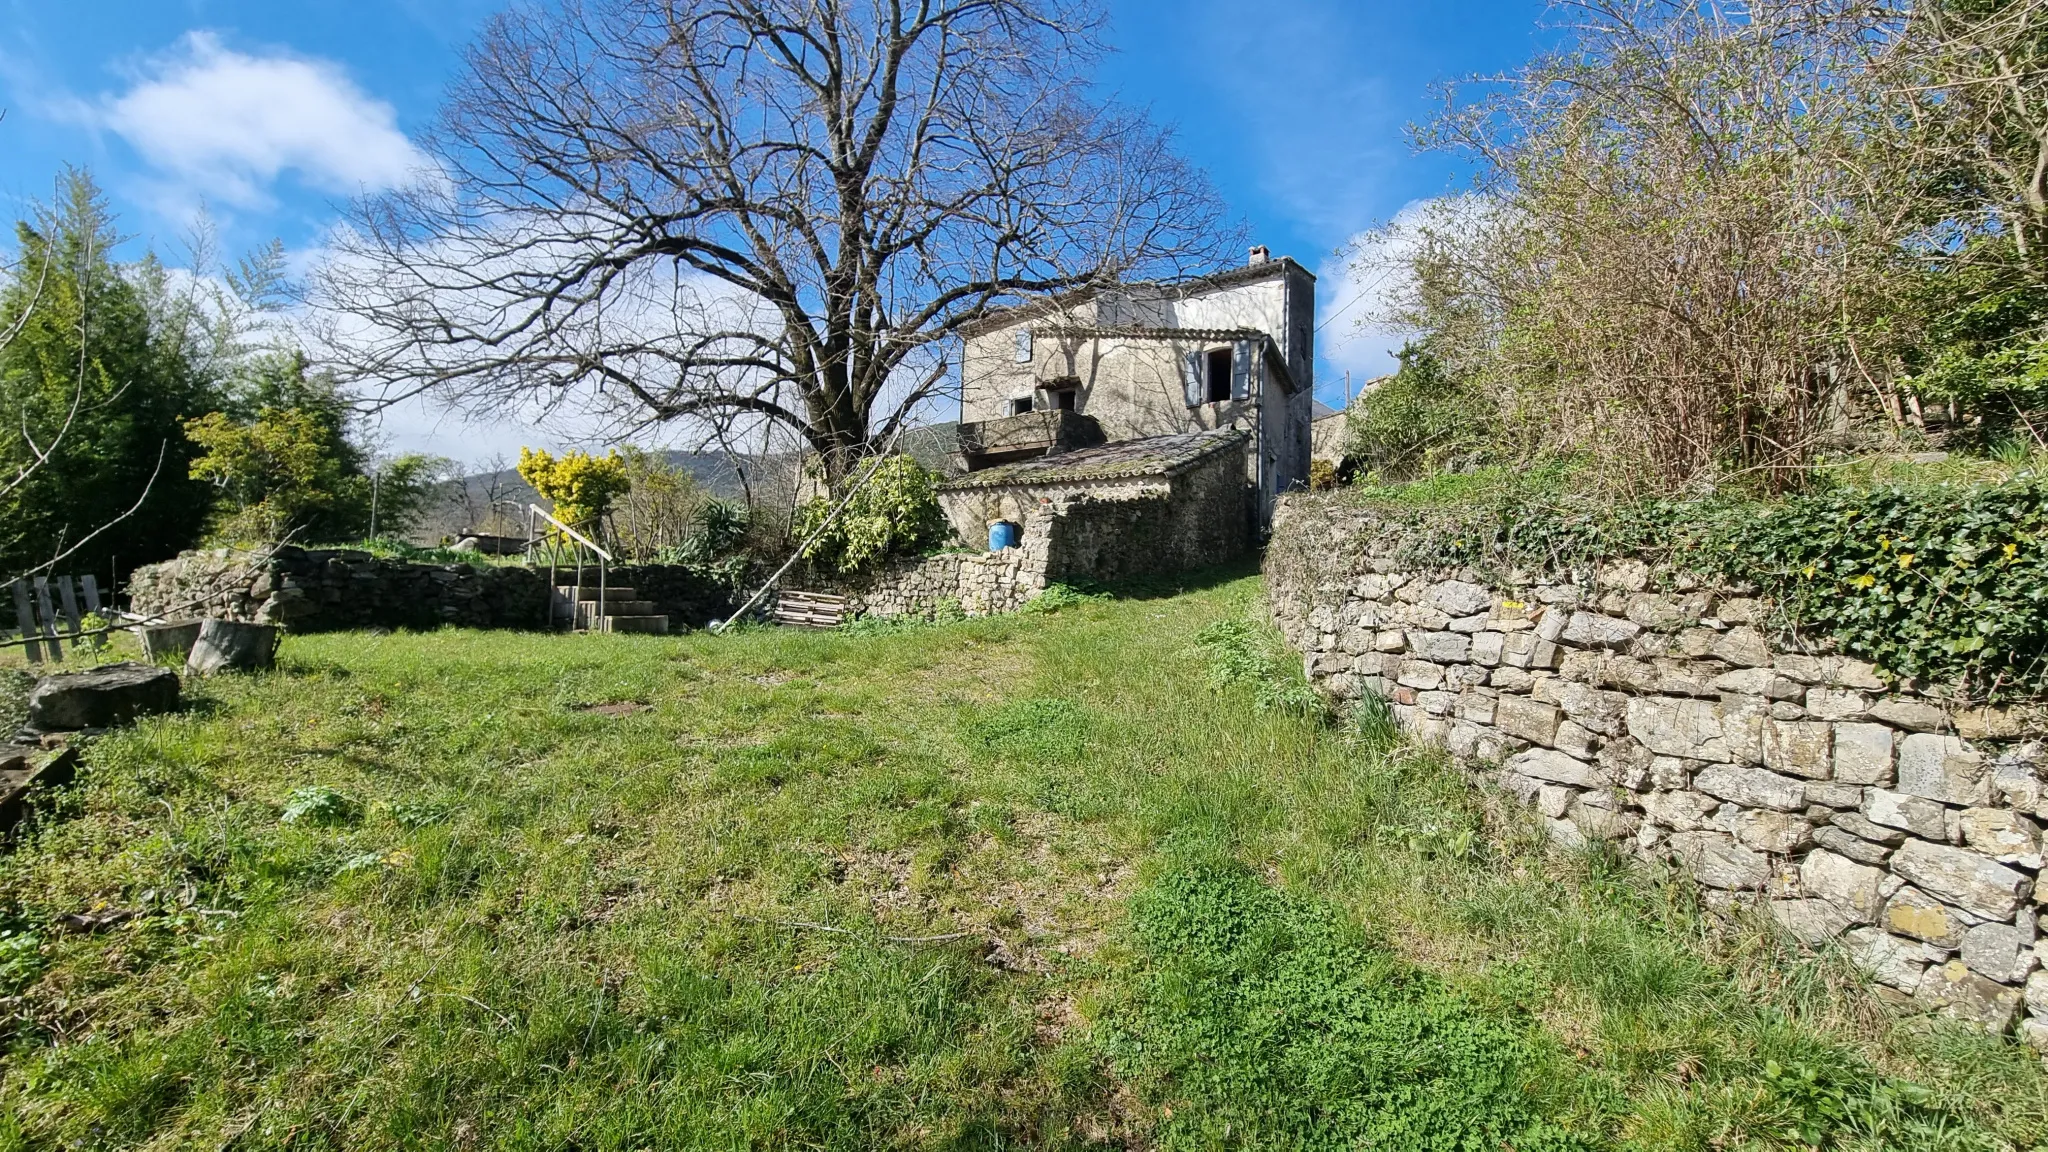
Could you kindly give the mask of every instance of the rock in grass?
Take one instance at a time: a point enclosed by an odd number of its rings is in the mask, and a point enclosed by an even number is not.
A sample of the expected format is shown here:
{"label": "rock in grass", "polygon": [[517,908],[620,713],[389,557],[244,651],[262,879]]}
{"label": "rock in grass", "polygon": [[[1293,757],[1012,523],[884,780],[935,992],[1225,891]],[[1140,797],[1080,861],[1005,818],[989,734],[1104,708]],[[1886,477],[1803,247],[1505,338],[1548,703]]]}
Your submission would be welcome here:
{"label": "rock in grass", "polygon": [[30,693],[28,726],[45,732],[112,727],[144,715],[174,710],[179,703],[180,681],[175,671],[127,662],[81,672],[56,674],[42,678]]}

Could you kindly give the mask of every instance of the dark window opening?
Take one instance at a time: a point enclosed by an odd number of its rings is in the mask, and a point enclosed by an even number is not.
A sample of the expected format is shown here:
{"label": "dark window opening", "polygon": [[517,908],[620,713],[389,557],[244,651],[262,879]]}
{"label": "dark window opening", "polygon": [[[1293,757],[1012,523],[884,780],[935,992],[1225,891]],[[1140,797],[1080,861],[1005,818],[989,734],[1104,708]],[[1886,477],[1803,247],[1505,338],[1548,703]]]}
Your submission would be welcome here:
{"label": "dark window opening", "polygon": [[1032,399],[1028,398],[1014,398],[1009,401],[1009,414],[1013,416],[1029,413],[1032,409]]}
{"label": "dark window opening", "polygon": [[1073,411],[1077,409],[1077,391],[1072,389],[1063,389],[1052,392],[1053,406],[1056,410],[1067,411]]}
{"label": "dark window opening", "polygon": [[1209,402],[1221,402],[1230,400],[1233,366],[1233,353],[1231,348],[1212,349],[1206,353],[1206,372],[1207,398]]}

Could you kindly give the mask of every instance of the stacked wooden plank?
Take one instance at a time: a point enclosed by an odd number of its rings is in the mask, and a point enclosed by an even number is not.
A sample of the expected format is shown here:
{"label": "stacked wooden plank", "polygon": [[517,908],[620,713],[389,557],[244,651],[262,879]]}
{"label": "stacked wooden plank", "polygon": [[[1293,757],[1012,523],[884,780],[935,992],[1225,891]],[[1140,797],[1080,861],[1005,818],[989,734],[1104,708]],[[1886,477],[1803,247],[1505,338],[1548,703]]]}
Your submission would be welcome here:
{"label": "stacked wooden plank", "polygon": [[844,622],[846,613],[846,597],[837,595],[785,590],[778,594],[772,617],[777,624],[816,628],[836,628]]}

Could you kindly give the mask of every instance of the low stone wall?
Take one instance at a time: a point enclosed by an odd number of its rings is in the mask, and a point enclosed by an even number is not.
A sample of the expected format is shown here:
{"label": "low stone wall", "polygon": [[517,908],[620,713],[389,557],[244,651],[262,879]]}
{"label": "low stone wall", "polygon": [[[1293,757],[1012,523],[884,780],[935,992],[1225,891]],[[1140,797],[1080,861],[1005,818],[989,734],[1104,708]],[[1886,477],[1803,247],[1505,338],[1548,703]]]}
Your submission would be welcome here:
{"label": "low stone wall", "polygon": [[[270,552],[233,549],[197,550],[132,573],[127,588],[133,611],[175,619],[209,616],[280,624],[297,633],[363,628],[433,628],[447,624],[485,628],[543,628],[547,626],[547,570],[512,566],[423,564],[383,559],[362,551],[306,549],[286,545]],[[611,585],[631,588],[672,618],[670,623],[697,626],[732,611],[726,592],[685,568],[669,566],[627,566],[610,570]]]}
{"label": "low stone wall", "polygon": [[1337,496],[1288,497],[1277,516],[1267,570],[1272,615],[1318,686],[1341,700],[1380,693],[1410,732],[1437,742],[1537,810],[1562,841],[1613,840],[1639,856],[1672,861],[1690,872],[1717,906],[1758,903],[1790,933],[1813,946],[1836,940],[1887,989],[2002,1032],[2019,1022],[2028,1041],[2048,1050],[2048,941],[2036,942],[2041,921],[2036,890],[2048,798],[2038,712],[1960,708],[1932,686],[1888,682],[1869,665],[1770,626],[1770,609],[1748,589],[1630,560],[1567,573],[1413,570],[1375,548],[1385,537],[1372,515]]}
{"label": "low stone wall", "polygon": [[891,563],[867,579],[853,582],[809,581],[808,590],[834,592],[846,596],[851,614],[884,618],[913,617],[931,619],[954,607],[972,617],[1014,612],[1045,589],[1048,583],[1046,572],[1051,520],[1042,518],[1025,526],[1020,546],[996,552],[952,552]]}

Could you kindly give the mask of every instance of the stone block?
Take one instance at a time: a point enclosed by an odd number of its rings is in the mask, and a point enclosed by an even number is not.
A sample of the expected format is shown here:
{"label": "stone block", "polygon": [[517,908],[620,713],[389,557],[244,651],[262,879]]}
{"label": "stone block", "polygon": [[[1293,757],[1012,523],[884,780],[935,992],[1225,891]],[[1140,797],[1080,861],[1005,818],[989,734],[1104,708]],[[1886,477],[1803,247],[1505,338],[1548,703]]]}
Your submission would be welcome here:
{"label": "stone block", "polygon": [[1830,901],[1854,917],[1857,923],[1867,923],[1876,919],[1885,899],[1888,877],[1882,869],[1861,864],[1825,849],[1816,849],[1808,855],[1800,866],[1800,878],[1804,890],[1810,894]]}
{"label": "stone block", "polygon": [[1724,712],[1719,702],[1687,698],[1661,697],[1631,697],[1626,705],[1626,723],[1629,734],[1656,753],[1690,759],[1727,762],[1733,759],[1723,727]]}
{"label": "stone block", "polygon": [[1374,630],[1367,627],[1352,627],[1346,629],[1339,635],[1337,646],[1340,652],[1353,656],[1373,650]]}
{"label": "stone block", "polygon": [[2003,808],[1970,808],[1959,814],[1960,833],[1965,845],[2005,863],[2036,871],[2042,866],[2040,826],[2024,815]]}
{"label": "stone block", "polygon": [[64,731],[118,726],[141,716],[175,710],[180,702],[180,677],[173,670],[132,663],[111,664],[82,672],[53,674],[39,679],[28,694],[28,727],[44,731]]}
{"label": "stone block", "polygon": [[1554,819],[1563,819],[1569,811],[1573,800],[1578,794],[1575,789],[1557,784],[1544,784],[1539,786],[1535,801],[1536,808],[1545,816]]}
{"label": "stone block", "polygon": [[1836,938],[1855,923],[1847,914],[1826,900],[1806,898],[1767,901],[1765,907],[1774,920],[1791,936],[1810,947],[1819,947]]}
{"label": "stone block", "polygon": [[1958,738],[1916,732],[1899,743],[1896,791],[1963,807],[1988,805],[1992,799],[1992,774],[1988,760]]}
{"label": "stone block", "polygon": [[1471,640],[1470,655],[1472,662],[1483,666],[1492,667],[1498,665],[1501,661],[1505,637],[1503,633],[1492,631],[1482,631],[1473,635]]}
{"label": "stone block", "polygon": [[1375,633],[1373,644],[1375,650],[1384,653],[1400,653],[1406,648],[1406,632],[1399,630],[1388,629]]}
{"label": "stone block", "polygon": [[2025,981],[2038,965],[2030,941],[2022,940],[2020,931],[2010,924],[1986,923],[1971,928],[1964,932],[1958,956],[1970,970],[2002,984],[2017,984]]}
{"label": "stone block", "polygon": [[1653,756],[1650,767],[1651,779],[1654,788],[1668,790],[1689,789],[1692,778],[1696,771],[1706,766],[1700,762],[1665,756]]}
{"label": "stone block", "polygon": [[1584,647],[1623,649],[1643,631],[1642,626],[1631,621],[1585,612],[1574,612],[1559,637],[1566,643]]}
{"label": "stone block", "polygon": [[1595,766],[1551,749],[1533,748],[1511,757],[1504,766],[1507,770],[1538,780],[1581,788],[1600,787],[1611,787],[1614,783]]}
{"label": "stone block", "polygon": [[1772,875],[1768,859],[1763,855],[1739,844],[1726,834],[1706,831],[1674,832],[1670,841],[1673,852],[1697,881],[1704,886],[1721,889],[1755,889],[1766,883]]}
{"label": "stone block", "polygon": [[1495,724],[1504,732],[1532,743],[1548,746],[1554,743],[1562,715],[1556,706],[1517,696],[1502,696],[1497,706]]}
{"label": "stone block", "polygon": [[1940,732],[1946,730],[1948,723],[1946,714],[1939,708],[1923,702],[1892,698],[1881,701],[1871,707],[1868,713],[1870,718],[1888,725],[1914,732]]}
{"label": "stone block", "polygon": [[1433,716],[1448,716],[1454,713],[1460,696],[1455,692],[1439,690],[1435,691],[1418,691],[1417,704]]}
{"label": "stone block", "polygon": [[1979,921],[1911,886],[1901,888],[1886,901],[1879,923],[1889,931],[1922,940],[1944,948],[1958,948],[1964,933]]}
{"label": "stone block", "polygon": [[1470,637],[1447,631],[1433,632],[1409,631],[1406,638],[1408,650],[1420,659],[1447,664],[1463,663],[1467,660],[1471,645]]}
{"label": "stone block", "polygon": [[1488,677],[1487,685],[1506,693],[1528,692],[1534,683],[1534,676],[1524,669],[1504,665],[1493,668]]}
{"label": "stone block", "polygon": [[1459,718],[1477,724],[1490,725],[1494,722],[1496,698],[1469,689],[1460,696],[1457,713]]}
{"label": "stone block", "polygon": [[1395,681],[1402,686],[1420,690],[1434,690],[1440,688],[1444,681],[1444,667],[1438,664],[1411,658],[1402,662]]}
{"label": "stone block", "polygon": [[1541,642],[1534,633],[1509,633],[1504,635],[1501,665],[1508,667],[1525,669],[1530,667],[1536,647]]}
{"label": "stone block", "polygon": [[1623,737],[1604,742],[1597,757],[1598,763],[1620,786],[1638,792],[1646,790],[1651,784],[1650,768],[1653,758],[1649,751],[1631,738]]}
{"label": "stone block", "polygon": [[1559,725],[1553,744],[1556,749],[1581,760],[1595,760],[1600,747],[1600,737],[1574,722],[1567,720]]}
{"label": "stone block", "polygon": [[1652,822],[1678,832],[1696,831],[1702,828],[1707,817],[1719,806],[1717,801],[1700,793],[1689,791],[1653,791],[1643,795],[1640,802],[1644,811]]}
{"label": "stone block", "polygon": [[1813,840],[1823,848],[1862,864],[1876,866],[1882,864],[1890,854],[1890,849],[1860,838],[1831,825],[1818,828],[1813,832]]}
{"label": "stone block", "polygon": [[1605,736],[1619,736],[1626,730],[1628,696],[1622,693],[1602,690],[1583,684],[1561,679],[1554,686],[1557,702],[1567,717],[1589,730]]}
{"label": "stone block", "polygon": [[1842,946],[1849,958],[1880,983],[1909,992],[1916,988],[1927,966],[1948,960],[1948,953],[1919,942],[1892,935],[1876,927],[1858,927],[1843,933]]}
{"label": "stone block", "polygon": [[1894,780],[1893,759],[1893,730],[1881,724],[1844,722],[1836,725],[1833,741],[1834,778],[1840,782],[1890,788]]}
{"label": "stone block", "polygon": [[1769,647],[1761,632],[1751,626],[1738,626],[1720,634],[1709,651],[1712,656],[1741,667],[1767,667],[1773,662]]}
{"label": "stone block", "polygon": [[1567,625],[1570,614],[1561,606],[1554,606],[1544,610],[1534,621],[1534,635],[1541,640],[1555,642],[1559,640]]}
{"label": "stone block", "polygon": [[1640,692],[1652,692],[1666,695],[1700,697],[1711,697],[1719,694],[1712,684],[1720,675],[1718,665],[1671,659],[1659,659],[1654,662],[1655,676],[1652,685],[1636,688]]}
{"label": "stone block", "polygon": [[1485,613],[1451,620],[1446,627],[1449,631],[1468,635],[1477,633],[1487,626],[1488,618]]}
{"label": "stone block", "polygon": [[1447,689],[1458,691],[1483,685],[1489,677],[1488,669],[1469,664],[1456,664],[1448,667],[1445,674],[1445,685]]}
{"label": "stone block", "polygon": [[2048,1017],[2048,970],[2037,969],[2027,978],[2024,988],[2024,1001],[2030,1014],[2037,1017]]}
{"label": "stone block", "polygon": [[1634,836],[1641,823],[1640,817],[1633,813],[1611,808],[1596,807],[1587,803],[1588,794],[1580,797],[1570,813],[1570,820],[1588,840],[1623,840]]}
{"label": "stone block", "polygon": [[1864,787],[1829,781],[1807,781],[1805,791],[1809,806],[1818,804],[1836,810],[1858,810],[1863,802]]}
{"label": "stone block", "polygon": [[1932,966],[1924,974],[1915,994],[1917,1001],[1948,1016],[1978,1024],[1994,1034],[2002,1035],[2010,1031],[2020,1014],[2023,993],[2018,989],[2005,987],[1971,971],[1958,959]]}
{"label": "stone block", "polygon": [[1624,613],[1629,620],[1645,629],[1666,631],[1697,624],[1709,597],[1699,593],[1680,595],[1649,593],[1639,593],[1626,598]]}
{"label": "stone block", "polygon": [[1744,811],[1735,817],[1733,832],[1739,842],[1756,850],[1779,855],[1791,855],[1813,844],[1813,825],[1804,818],[1779,812],[1765,811]]}
{"label": "stone block", "polygon": [[1647,563],[1633,558],[1622,558],[1602,562],[1596,570],[1596,582],[1599,586],[1627,592],[1640,591],[1649,585],[1650,569]]}
{"label": "stone block", "polygon": [[2009,920],[2033,890],[2033,880],[2019,872],[1975,851],[1919,840],[1908,840],[1893,856],[1889,865],[1895,874],[1932,895],[1945,900],[1978,917],[1991,920]]}
{"label": "stone block", "polygon": [[1871,823],[1899,829],[1930,839],[1946,839],[1946,810],[1934,801],[1877,788],[1866,789],[1862,813]]}
{"label": "stone block", "polygon": [[1693,780],[1693,787],[1710,795],[1748,807],[1766,808],[1788,812],[1802,811],[1806,806],[1803,784],[1798,780],[1763,769],[1722,765],[1715,765],[1698,773]]}
{"label": "stone block", "polygon": [[1765,667],[1737,668],[1716,676],[1712,682],[1713,688],[1719,692],[1762,697],[1777,702],[1795,702],[1803,700],[1808,691],[1804,686]]}
{"label": "stone block", "polygon": [[1816,719],[1834,721],[1849,721],[1860,720],[1868,711],[1869,699],[1861,693],[1851,690],[1817,687],[1805,691],[1804,704],[1809,713]]}
{"label": "stone block", "polygon": [[1462,617],[1488,612],[1495,604],[1491,590],[1479,584],[1458,580],[1446,580],[1432,584],[1422,593],[1421,602],[1451,617]]}
{"label": "stone block", "polygon": [[1762,727],[1762,760],[1766,767],[1782,773],[1812,780],[1825,780],[1832,772],[1832,725],[1823,722],[1769,720]]}

